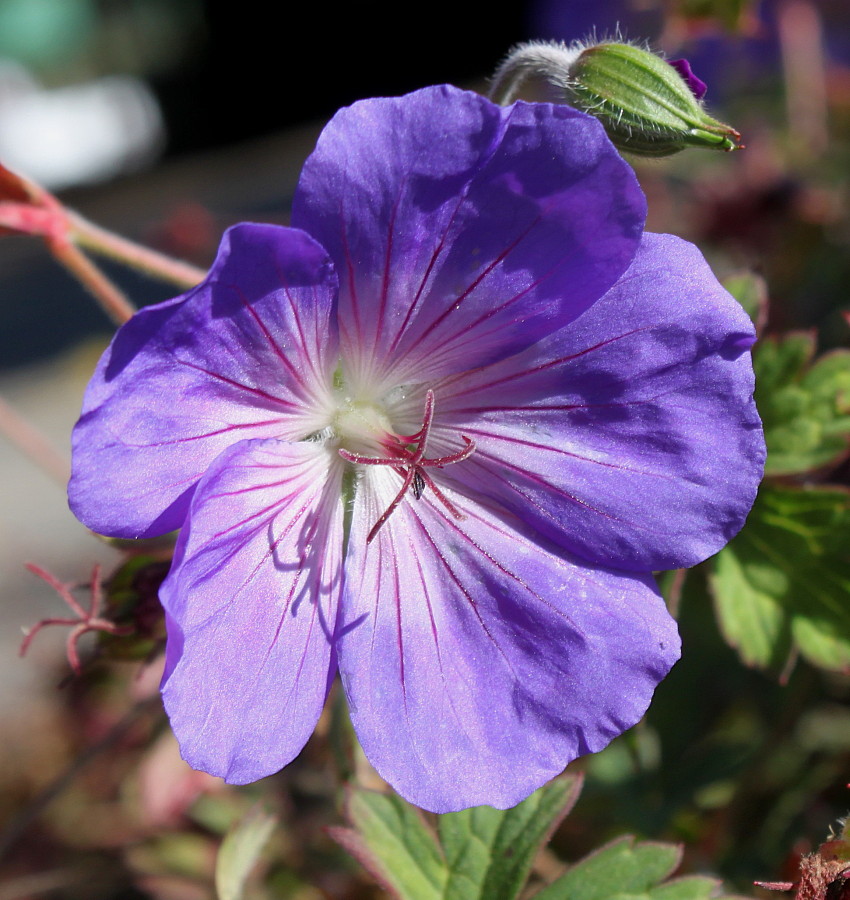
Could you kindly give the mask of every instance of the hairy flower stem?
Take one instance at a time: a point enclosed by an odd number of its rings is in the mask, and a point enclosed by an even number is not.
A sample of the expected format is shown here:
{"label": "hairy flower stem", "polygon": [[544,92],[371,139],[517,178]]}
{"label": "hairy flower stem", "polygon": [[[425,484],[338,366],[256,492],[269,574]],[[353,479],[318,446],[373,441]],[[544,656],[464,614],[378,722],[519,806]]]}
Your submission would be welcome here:
{"label": "hairy flower stem", "polygon": [[172,258],[112,233],[86,220],[74,212],[67,212],[71,238],[82,247],[185,289],[193,287],[205,278],[206,272],[202,269]]}
{"label": "hairy flower stem", "polygon": [[523,84],[530,78],[540,79],[551,85],[565,89],[568,87],[569,69],[582,51],[582,47],[569,47],[545,43],[516,46],[502,63],[494,74],[489,96],[493,102],[503,106],[509,105],[516,97]]}

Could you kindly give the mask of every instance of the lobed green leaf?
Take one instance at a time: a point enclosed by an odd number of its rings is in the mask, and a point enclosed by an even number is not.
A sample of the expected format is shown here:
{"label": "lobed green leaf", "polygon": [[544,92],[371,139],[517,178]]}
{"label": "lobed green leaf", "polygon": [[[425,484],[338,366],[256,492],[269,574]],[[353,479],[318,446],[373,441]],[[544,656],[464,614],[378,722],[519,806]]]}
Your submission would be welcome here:
{"label": "lobed green leaf", "polygon": [[448,871],[435,835],[426,823],[420,811],[394,794],[385,794],[362,789],[353,789],[349,794],[346,806],[346,816],[353,827],[329,829],[331,836],[355,857],[380,884],[394,896],[411,900],[438,900],[444,896],[444,890],[448,877]]}
{"label": "lobed green leaf", "polygon": [[841,670],[850,668],[850,605],[846,601],[850,587],[850,493],[840,488],[821,487],[808,489],[763,485],[744,530],[716,556],[710,581],[720,625],[726,639],[749,665],[775,668],[781,666],[793,648],[818,667]]}
{"label": "lobed green leaf", "polygon": [[837,464],[846,456],[850,447],[850,351],[838,350],[825,355],[811,365],[815,350],[815,339],[811,333],[792,333],[780,339],[769,338],[759,341],[753,351],[753,361],[756,374],[755,400],[764,425],[768,454],[765,475],[793,475]]}
{"label": "lobed green leaf", "polygon": [[553,780],[517,806],[508,810],[479,807],[437,817],[439,840],[420,812],[397,796],[356,789],[349,794],[346,812],[352,827],[331,829],[332,836],[360,861],[373,877],[395,897],[413,900],[514,900],[523,889],[535,856],[573,805],[580,791],[581,779],[574,776],[562,776]]}
{"label": "lobed green leaf", "polygon": [[534,858],[575,803],[581,788],[580,778],[563,776],[550,782],[514,808],[504,811],[483,807],[441,815],[437,824],[449,872],[445,896],[451,900],[468,900],[496,898],[511,900],[519,895],[528,877]]}
{"label": "lobed green leaf", "polygon": [[[535,895],[533,900],[708,900],[719,897],[720,882],[716,879],[700,876],[689,876],[667,881],[671,873],[678,867],[681,857],[681,846],[650,842],[636,842],[632,836],[624,836],[592,853],[574,865],[556,881]],[[735,900],[729,896],[724,900]]]}
{"label": "lobed green leaf", "polygon": [[681,859],[681,848],[674,845],[645,842],[636,843],[633,837],[625,836],[614,841],[594,852],[575,864],[556,881],[535,895],[535,900],[610,900],[631,897],[644,897],[649,889],[669,876],[677,867]]}

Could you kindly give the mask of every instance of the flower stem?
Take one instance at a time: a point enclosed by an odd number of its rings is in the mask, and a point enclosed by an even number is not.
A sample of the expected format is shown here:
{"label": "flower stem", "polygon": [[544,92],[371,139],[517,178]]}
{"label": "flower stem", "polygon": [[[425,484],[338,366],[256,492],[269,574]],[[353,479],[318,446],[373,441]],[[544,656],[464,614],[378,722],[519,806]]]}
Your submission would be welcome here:
{"label": "flower stem", "polygon": [[70,466],[66,459],[57,452],[45,436],[4,400],[0,397],[0,432],[22,453],[64,488],[70,476]]}
{"label": "flower stem", "polygon": [[579,46],[572,47],[544,42],[537,43],[533,42],[516,46],[495,72],[488,98],[495,103],[502,106],[510,104],[516,97],[523,83],[530,78],[539,78],[554,86],[566,88],[569,82],[569,69],[582,50]]}
{"label": "flower stem", "polygon": [[55,258],[69,270],[94,296],[113,321],[119,325],[129,320],[135,312],[135,308],[123,292],[108,279],[99,268],[95,265],[70,241],[62,240],[47,241],[49,247]]}
{"label": "flower stem", "polygon": [[70,237],[82,247],[174,284],[187,289],[195,286],[206,277],[206,272],[202,269],[172,258],[112,233],[86,220],[75,213],[68,211],[68,220],[70,227]]}

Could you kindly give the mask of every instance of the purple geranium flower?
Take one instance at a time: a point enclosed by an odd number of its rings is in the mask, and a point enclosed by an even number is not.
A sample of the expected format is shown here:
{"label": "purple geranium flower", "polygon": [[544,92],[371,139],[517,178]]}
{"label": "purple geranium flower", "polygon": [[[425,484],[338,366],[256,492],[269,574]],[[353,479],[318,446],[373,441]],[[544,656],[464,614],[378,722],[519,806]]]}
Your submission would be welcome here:
{"label": "purple geranium flower", "polygon": [[399,98],[363,101],[335,115],[305,166],[290,228],[245,223],[228,230],[207,280],[184,296],[143,310],[119,331],[93,377],[75,433],[71,506],[97,532],[124,537],[150,537],[181,527],[173,568],[161,592],[170,631],[162,696],[185,758],[195,767],[243,784],[275,772],[296,756],[313,730],[338,668],[361,744],[376,769],[406,798],[432,811],[515,804],[581,754],[598,750],[642,717],[655,687],[679,656],[679,638],[651,577],[652,570],[692,565],[718,550],[740,527],[753,500],[765,452],[752,398],[751,325],[693,247],[671,236],[641,234],[646,206],[637,182],[595,121],[566,107],[518,103],[502,109],[471,93],[440,86]]}

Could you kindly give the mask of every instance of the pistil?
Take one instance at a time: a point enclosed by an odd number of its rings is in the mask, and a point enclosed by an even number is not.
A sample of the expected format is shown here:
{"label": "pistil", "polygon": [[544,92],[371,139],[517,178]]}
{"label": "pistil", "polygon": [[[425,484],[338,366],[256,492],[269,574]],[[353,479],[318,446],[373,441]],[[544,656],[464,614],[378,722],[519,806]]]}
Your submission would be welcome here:
{"label": "pistil", "polygon": [[440,468],[468,459],[475,450],[474,441],[462,435],[464,447],[456,453],[434,458],[426,458],[427,443],[433,420],[435,399],[433,391],[429,389],[426,393],[422,427],[412,435],[389,435],[382,443],[390,456],[384,457],[372,457],[353,453],[343,448],[338,449],[340,456],[349,462],[360,465],[391,466],[403,479],[402,487],[390,504],[371,529],[367,537],[367,544],[371,542],[401,502],[408,490],[412,489],[415,500],[419,500],[427,487],[455,519],[464,520],[464,516],[439,489],[425,468]]}

